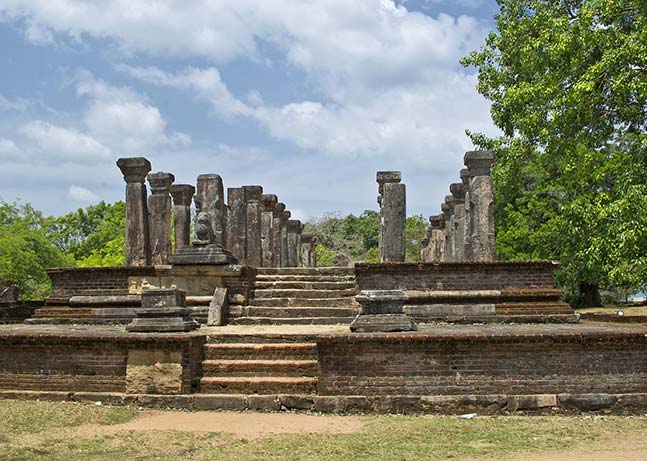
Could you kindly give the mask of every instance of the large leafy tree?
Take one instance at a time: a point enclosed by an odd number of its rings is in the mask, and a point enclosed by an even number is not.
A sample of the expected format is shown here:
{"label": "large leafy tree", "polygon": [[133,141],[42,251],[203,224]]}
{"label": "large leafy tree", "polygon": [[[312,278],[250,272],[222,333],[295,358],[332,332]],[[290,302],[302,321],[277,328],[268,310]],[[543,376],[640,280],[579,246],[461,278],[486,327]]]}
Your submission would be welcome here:
{"label": "large leafy tree", "polygon": [[569,291],[574,304],[590,305],[599,303],[598,287],[646,287],[647,281],[647,110],[647,2],[636,0],[499,0],[500,11],[496,18],[496,31],[490,33],[483,48],[470,54],[462,63],[478,68],[478,91],[491,101],[491,116],[504,135],[496,139],[489,139],[480,134],[469,133],[478,146],[495,149],[498,156],[493,173],[496,187],[497,252],[501,258],[560,258],[563,264],[558,278]]}
{"label": "large leafy tree", "polygon": [[46,268],[74,265],[73,258],[62,251],[52,243],[48,235],[47,221],[40,212],[33,209],[29,204],[7,203],[0,199],[0,281],[19,286],[22,299],[40,299],[48,293],[50,286],[50,282],[46,272]]}

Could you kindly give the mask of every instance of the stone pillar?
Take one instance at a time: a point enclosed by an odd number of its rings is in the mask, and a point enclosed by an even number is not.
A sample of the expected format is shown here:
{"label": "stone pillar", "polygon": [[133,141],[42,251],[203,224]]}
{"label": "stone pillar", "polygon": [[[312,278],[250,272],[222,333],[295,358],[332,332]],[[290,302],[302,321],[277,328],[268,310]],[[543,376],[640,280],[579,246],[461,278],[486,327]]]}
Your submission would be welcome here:
{"label": "stone pillar", "polygon": [[464,212],[465,216],[464,221],[464,231],[463,254],[464,261],[472,261],[471,250],[470,219],[470,206],[469,183],[469,173],[468,169],[464,168],[460,170],[460,177],[463,185],[464,195]]}
{"label": "stone pillar", "polygon": [[445,224],[443,215],[429,216],[429,245],[430,251],[429,256],[431,262],[439,262],[444,260],[445,240],[445,229],[444,231]]}
{"label": "stone pillar", "polygon": [[494,199],[491,167],[495,158],[494,152],[488,151],[470,151],[465,154],[464,161],[467,167],[469,176],[470,220],[469,218],[470,227],[471,261],[495,261]]}
{"label": "stone pillar", "polygon": [[126,191],[125,195],[126,205],[125,244],[125,266],[145,266],[150,264],[150,242],[146,187],[144,181],[151,168],[150,162],[141,156],[133,158],[118,158],[117,165],[121,171],[126,182]]}
{"label": "stone pillar", "polygon": [[287,249],[288,267],[297,267],[299,255],[298,254],[298,234],[301,227],[301,222],[298,220],[287,220],[287,236],[288,242]]}
{"label": "stone pillar", "polygon": [[183,247],[188,246],[190,242],[191,222],[191,204],[195,190],[194,185],[182,184],[173,184],[171,187],[171,194],[173,201],[173,210],[175,251]]}
{"label": "stone pillar", "polygon": [[450,189],[454,202],[453,242],[454,258],[457,261],[465,261],[464,255],[465,229],[465,200],[463,184],[461,183],[454,183],[450,185]]}
{"label": "stone pillar", "polygon": [[225,211],[223,181],[219,175],[215,174],[198,175],[197,182],[197,192],[194,198],[196,205],[196,214],[204,212],[209,215],[210,224],[213,232],[213,243],[225,248]]}
{"label": "stone pillar", "polygon": [[281,259],[282,237],[281,231],[282,227],[282,217],[286,205],[278,201],[274,206],[272,218],[272,258],[271,267],[282,267]]}
{"label": "stone pillar", "polygon": [[280,252],[281,256],[281,267],[289,267],[288,250],[288,222],[291,215],[291,211],[286,210],[282,212],[281,219],[280,224],[281,222],[281,248]]}
{"label": "stone pillar", "polygon": [[273,214],[274,208],[277,202],[277,196],[272,194],[263,194],[261,197],[261,247],[262,251],[261,266],[264,267],[272,267],[273,247]]}
{"label": "stone pillar", "polygon": [[451,257],[450,254],[451,250],[450,245],[450,226],[449,224],[451,217],[452,210],[450,205],[446,202],[441,205],[443,220],[443,241],[442,245],[443,249],[442,253],[443,255],[442,261],[444,262],[451,261]]}
{"label": "stone pillar", "polygon": [[261,205],[262,187],[256,185],[252,186],[243,186],[245,198],[246,226],[246,238],[245,247],[246,251],[245,262],[248,266],[259,267],[262,265],[261,221]]}
{"label": "stone pillar", "polygon": [[296,236],[297,256],[297,260],[296,262],[298,267],[303,267],[303,258],[302,237],[302,233],[304,229],[304,224],[300,222],[297,231]]}
{"label": "stone pillar", "polygon": [[406,189],[405,185],[400,183],[401,177],[400,172],[391,171],[387,172],[377,172],[376,179],[379,185],[379,191],[378,202],[380,205],[380,225],[379,230],[380,262],[403,262],[405,258],[405,233],[406,211]]}
{"label": "stone pillar", "polygon": [[227,226],[227,248],[242,264],[246,264],[246,245],[247,231],[246,227],[247,217],[245,203],[245,195],[243,187],[239,188],[227,188],[228,215]]}
{"label": "stone pillar", "polygon": [[301,259],[301,266],[306,267],[313,267],[313,254],[315,251],[314,244],[315,240],[313,234],[302,234],[301,237],[302,248]]}
{"label": "stone pillar", "polygon": [[156,265],[163,265],[168,263],[168,258],[171,254],[171,201],[170,192],[171,186],[175,178],[172,174],[163,172],[149,173],[147,177],[151,190],[151,194],[148,198],[149,222],[151,254],[151,264]]}
{"label": "stone pillar", "polygon": [[449,206],[447,212],[443,209],[445,216],[445,230],[446,234],[445,257],[445,261],[456,261],[454,244],[455,242],[455,228],[454,224],[455,220],[454,214],[455,214],[455,205],[453,197],[450,195],[445,196],[445,205]]}
{"label": "stone pillar", "polygon": [[[420,256],[421,262],[431,262],[430,245],[429,247],[430,241],[429,237],[427,237],[427,236],[422,239],[421,244],[421,254]],[[429,234],[429,229],[428,232]]]}

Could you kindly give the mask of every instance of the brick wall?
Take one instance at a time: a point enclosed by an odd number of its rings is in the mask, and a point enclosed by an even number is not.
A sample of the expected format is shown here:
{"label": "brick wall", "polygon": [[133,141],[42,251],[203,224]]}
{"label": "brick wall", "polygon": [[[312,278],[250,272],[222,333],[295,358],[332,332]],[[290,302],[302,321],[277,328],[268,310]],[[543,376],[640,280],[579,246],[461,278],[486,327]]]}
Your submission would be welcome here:
{"label": "brick wall", "polygon": [[318,388],[321,395],[388,395],[516,394],[573,393],[624,393],[647,392],[647,339],[645,332],[601,333],[575,331],[566,333],[538,334],[401,334],[328,335],[318,337],[317,344],[320,367]]}
{"label": "brick wall", "polygon": [[508,289],[553,288],[553,271],[558,267],[558,263],[543,261],[539,262],[497,262],[475,263],[450,262],[446,263],[395,263],[375,264],[359,263],[355,265],[355,273],[359,290],[388,290],[392,289],[415,290],[495,290]]}
{"label": "brick wall", "polygon": [[106,335],[87,333],[83,334],[24,333],[0,335],[0,389],[12,389],[54,391],[126,392],[126,368],[129,350],[178,351],[182,353],[182,392],[189,393],[197,384],[201,375],[202,349],[206,337],[199,335],[150,335],[122,334]]}

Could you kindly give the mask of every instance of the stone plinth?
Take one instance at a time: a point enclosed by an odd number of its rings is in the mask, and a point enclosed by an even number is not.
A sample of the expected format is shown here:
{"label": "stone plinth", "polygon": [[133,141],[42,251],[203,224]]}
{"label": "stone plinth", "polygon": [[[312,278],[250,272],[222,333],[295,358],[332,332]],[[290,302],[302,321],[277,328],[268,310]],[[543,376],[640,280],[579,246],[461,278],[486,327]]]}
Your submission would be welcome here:
{"label": "stone plinth", "polygon": [[407,297],[402,291],[396,290],[366,290],[360,292],[355,298],[361,307],[360,313],[350,326],[351,331],[356,332],[382,332],[415,331],[417,327],[415,323],[409,316],[405,314],[403,308]]}
{"label": "stone plinth", "polygon": [[272,254],[271,267],[282,267],[281,251],[282,245],[282,236],[281,232],[282,226],[282,217],[285,210],[285,204],[278,202],[274,206],[272,214]]}
{"label": "stone plinth", "polygon": [[495,255],[494,199],[492,178],[490,173],[495,157],[494,153],[490,151],[470,151],[465,154],[464,161],[468,171],[469,181],[468,193],[469,197],[469,234],[469,249],[470,253],[466,258],[471,261],[495,261]]}
{"label": "stone plinth", "polygon": [[191,203],[195,192],[195,187],[187,184],[173,184],[171,187],[171,194],[173,202],[173,213],[175,241],[175,249],[177,250],[190,244],[191,207]]}
{"label": "stone plinth", "polygon": [[149,222],[151,254],[151,264],[156,265],[163,265],[168,263],[168,258],[171,253],[171,201],[170,192],[171,186],[175,178],[172,174],[164,172],[149,173],[147,177],[151,190],[151,194],[148,198]]}
{"label": "stone plinth", "polygon": [[383,262],[403,262],[405,258],[405,233],[406,211],[406,189],[405,185],[400,183],[400,172],[392,171],[386,172],[378,172],[376,177],[379,187],[378,203],[380,204],[380,220],[379,237],[380,259]]}
{"label": "stone plinth", "polygon": [[272,194],[263,194],[261,197],[261,267],[272,267],[273,240],[272,235],[273,213],[274,207],[277,202],[277,196]]}
{"label": "stone plinth", "polygon": [[183,290],[171,289],[152,289],[143,291],[141,297],[141,308],[137,309],[136,313],[137,317],[126,326],[126,330],[132,332],[167,332],[190,331],[200,327],[198,323],[189,316],[191,309],[185,307],[186,294]]}
{"label": "stone plinth", "polygon": [[150,162],[142,157],[118,159],[117,164],[123,175],[126,185],[125,199],[126,203],[125,248],[125,266],[145,266],[150,264],[150,243],[149,224],[146,187],[144,181],[151,168]]}
{"label": "stone plinth", "polygon": [[245,264],[255,267],[262,267],[261,218],[261,198],[263,190],[261,186],[243,186],[245,201],[246,223],[246,240],[245,245],[246,251]]}

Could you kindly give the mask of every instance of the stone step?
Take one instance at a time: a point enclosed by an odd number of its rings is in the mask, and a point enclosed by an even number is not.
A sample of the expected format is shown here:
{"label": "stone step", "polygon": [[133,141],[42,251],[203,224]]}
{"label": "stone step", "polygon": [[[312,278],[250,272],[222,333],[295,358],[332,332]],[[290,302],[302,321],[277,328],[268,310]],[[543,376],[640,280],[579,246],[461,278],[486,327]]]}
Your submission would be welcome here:
{"label": "stone step", "polygon": [[256,346],[270,344],[270,347],[276,348],[292,346],[304,348],[309,348],[316,353],[315,342],[318,334],[275,333],[229,333],[225,334],[217,333],[207,336],[207,344],[228,344]]}
{"label": "stone step", "polygon": [[[316,343],[312,342],[302,343],[281,343],[208,343],[204,345],[205,360],[232,360],[236,359],[275,360],[297,360],[316,359],[317,355],[316,347]],[[260,335],[257,339],[264,340],[268,339]]]}
{"label": "stone step", "polygon": [[318,360],[277,360],[206,360],[202,362],[204,376],[210,377],[227,376],[233,377],[240,376],[252,376],[301,377],[314,377],[318,372]]}
{"label": "stone step", "polygon": [[340,275],[345,276],[354,275],[354,268],[350,267],[333,267],[321,268],[257,268],[257,274],[260,275],[328,275],[326,276],[335,275]]}
{"label": "stone step", "polygon": [[284,298],[266,298],[254,299],[251,303],[252,306],[265,307],[338,307],[354,307],[357,305],[353,297],[318,298],[297,298],[288,297]]}
{"label": "stone step", "polygon": [[92,308],[60,307],[46,307],[37,309],[34,312],[34,318],[92,318]]}
{"label": "stone step", "polygon": [[313,299],[332,298],[351,297],[356,295],[356,290],[352,288],[350,289],[324,290],[290,289],[258,289],[254,290],[254,299],[279,298],[304,298]]}
{"label": "stone step", "polygon": [[348,317],[283,317],[279,318],[261,317],[244,317],[232,318],[229,323],[232,325],[348,325],[354,320],[356,316],[350,316]]}
{"label": "stone step", "polygon": [[256,275],[256,283],[263,282],[317,282],[321,283],[328,282],[355,282],[355,276],[333,276],[311,275]]}
{"label": "stone step", "polygon": [[512,315],[517,314],[573,314],[573,309],[567,303],[561,302],[554,302],[550,303],[497,303],[495,306],[495,310],[496,314],[508,314]]}
{"label": "stone step", "polygon": [[260,281],[256,280],[255,287],[256,291],[263,289],[286,290],[286,289],[309,290],[338,290],[355,289],[356,285],[355,281],[285,281],[268,280]]}
{"label": "stone step", "polygon": [[205,393],[216,393],[231,394],[235,393],[256,394],[295,393],[313,394],[316,393],[317,383],[317,378],[311,377],[203,377],[200,382],[200,392]]}
{"label": "stone step", "polygon": [[355,316],[359,313],[359,309],[351,308],[315,307],[290,307],[286,308],[280,307],[261,307],[250,306],[246,307],[236,307],[230,308],[230,318],[243,317],[291,317],[342,317]]}

